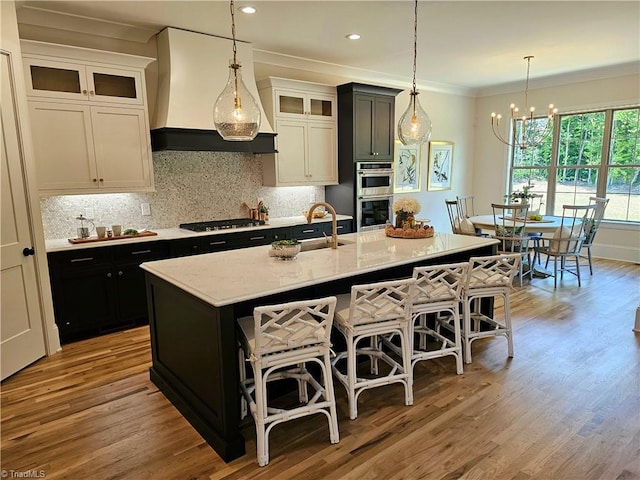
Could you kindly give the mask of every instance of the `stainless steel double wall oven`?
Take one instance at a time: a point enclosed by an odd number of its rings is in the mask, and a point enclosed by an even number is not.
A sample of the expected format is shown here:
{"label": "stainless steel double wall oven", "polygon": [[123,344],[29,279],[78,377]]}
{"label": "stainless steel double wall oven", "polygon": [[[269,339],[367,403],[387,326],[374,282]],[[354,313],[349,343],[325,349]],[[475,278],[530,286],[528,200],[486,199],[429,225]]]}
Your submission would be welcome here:
{"label": "stainless steel double wall oven", "polygon": [[357,232],[381,228],[392,219],[393,185],[393,162],[356,162],[355,188],[356,202],[355,212]]}

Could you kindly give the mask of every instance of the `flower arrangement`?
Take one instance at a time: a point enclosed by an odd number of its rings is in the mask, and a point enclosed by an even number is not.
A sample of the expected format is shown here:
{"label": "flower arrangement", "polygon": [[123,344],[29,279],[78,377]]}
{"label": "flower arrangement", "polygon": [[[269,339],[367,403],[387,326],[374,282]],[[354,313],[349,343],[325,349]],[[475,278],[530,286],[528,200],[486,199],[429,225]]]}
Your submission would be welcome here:
{"label": "flower arrangement", "polygon": [[403,222],[411,222],[414,218],[415,214],[419,213],[421,209],[421,205],[416,199],[409,197],[403,197],[405,198],[400,198],[394,202],[392,207],[396,217],[396,227],[400,228],[403,226]]}
{"label": "flower arrangement", "polygon": [[394,213],[398,214],[403,212],[404,213],[410,213],[415,214],[419,213],[421,209],[421,205],[416,199],[409,197],[403,197],[405,198],[400,198],[394,202],[392,206]]}

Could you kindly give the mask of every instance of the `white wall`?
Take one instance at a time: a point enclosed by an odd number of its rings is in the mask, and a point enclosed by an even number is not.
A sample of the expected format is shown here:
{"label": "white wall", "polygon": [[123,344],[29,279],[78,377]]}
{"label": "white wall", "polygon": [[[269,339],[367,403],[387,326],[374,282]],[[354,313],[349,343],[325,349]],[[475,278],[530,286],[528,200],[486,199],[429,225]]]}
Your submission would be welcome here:
{"label": "white wall", "polygon": [[[445,205],[445,199],[455,199],[456,195],[473,194],[474,150],[474,114],[475,102],[473,98],[455,95],[419,90],[419,99],[422,106],[432,120],[433,127],[431,141],[446,141],[453,142],[452,186],[451,190],[433,191],[427,191],[428,161],[428,146],[423,144],[421,155],[421,192],[396,195],[398,197],[414,197],[421,203],[422,209],[417,218],[429,218],[436,231],[451,232],[451,228]],[[396,97],[396,121],[400,119],[409,104],[409,90],[405,90]]]}
{"label": "white wall", "polygon": [[[500,112],[504,115],[508,113],[509,103],[523,104],[523,91],[482,97],[476,99],[476,137],[474,157],[474,171],[472,183],[476,209],[480,213],[490,213],[490,202],[502,201],[506,190],[508,171],[508,148],[496,139],[491,130],[490,116],[492,112]],[[529,106],[535,106],[538,110],[546,108],[549,103],[554,103],[561,113],[604,107],[632,105],[640,105],[640,74],[574,83],[560,86],[535,89],[529,89]],[[635,262],[640,263],[640,228],[636,225],[603,222],[592,250],[594,256]]]}

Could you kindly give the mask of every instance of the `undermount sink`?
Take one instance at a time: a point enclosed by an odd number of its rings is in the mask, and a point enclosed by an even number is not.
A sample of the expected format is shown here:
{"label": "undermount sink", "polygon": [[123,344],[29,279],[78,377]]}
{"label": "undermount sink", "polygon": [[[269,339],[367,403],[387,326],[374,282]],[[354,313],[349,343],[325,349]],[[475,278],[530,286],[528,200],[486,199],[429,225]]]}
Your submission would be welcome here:
{"label": "undermount sink", "polygon": [[[317,250],[320,249],[331,248],[331,242],[324,238],[315,240],[307,241],[301,241],[301,252]],[[351,242],[347,242],[340,240],[338,242],[338,247],[346,244],[353,243]]]}

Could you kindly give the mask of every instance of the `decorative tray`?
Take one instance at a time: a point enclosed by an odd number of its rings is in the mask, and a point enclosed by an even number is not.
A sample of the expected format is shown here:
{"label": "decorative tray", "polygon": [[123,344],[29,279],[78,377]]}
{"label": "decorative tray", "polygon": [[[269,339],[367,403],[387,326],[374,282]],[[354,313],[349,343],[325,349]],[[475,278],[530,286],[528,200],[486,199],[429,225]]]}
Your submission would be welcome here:
{"label": "decorative tray", "polygon": [[434,228],[431,226],[425,226],[415,229],[409,229],[395,228],[391,225],[385,226],[385,232],[386,236],[396,238],[419,239],[429,238],[434,236]]}
{"label": "decorative tray", "polygon": [[154,236],[158,235],[156,232],[150,231],[139,232],[139,233],[135,235],[123,235],[99,238],[96,236],[85,238],[69,238],[68,241],[72,244],[78,244],[95,242],[110,241],[122,239],[135,238],[139,237]]}

